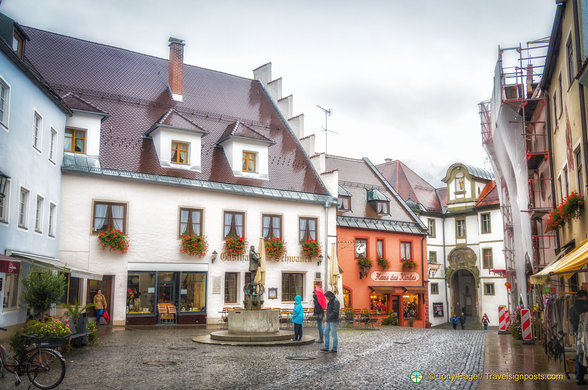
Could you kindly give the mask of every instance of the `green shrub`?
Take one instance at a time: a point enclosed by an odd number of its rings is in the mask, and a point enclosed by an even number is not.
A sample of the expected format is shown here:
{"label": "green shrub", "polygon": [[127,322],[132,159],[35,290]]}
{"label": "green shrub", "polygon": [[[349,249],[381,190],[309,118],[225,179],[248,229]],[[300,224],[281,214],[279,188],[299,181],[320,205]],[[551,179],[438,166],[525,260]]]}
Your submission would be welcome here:
{"label": "green shrub", "polygon": [[25,302],[33,308],[35,312],[35,316],[38,318],[45,312],[50,309],[52,304],[59,302],[64,293],[67,282],[64,274],[58,273],[54,273],[50,270],[34,270],[22,279],[22,283],[24,288],[23,295]]}
{"label": "green shrub", "polygon": [[63,321],[52,317],[48,317],[45,322],[37,320],[31,320],[26,323],[24,327],[14,333],[10,338],[10,346],[14,356],[18,357],[23,355],[25,348],[29,341],[21,336],[23,335],[36,335],[37,339],[50,338],[63,338],[72,333],[70,329],[70,322],[67,318]]}
{"label": "green shrub", "polygon": [[398,326],[399,324],[399,322],[397,314],[393,312],[390,312],[387,317],[386,317],[381,320],[381,324],[383,325],[387,325]]}
{"label": "green shrub", "polygon": [[95,321],[89,321],[88,324],[88,332],[91,332],[88,336],[88,340],[90,344],[93,344],[97,342],[98,338],[98,334],[97,325]]}

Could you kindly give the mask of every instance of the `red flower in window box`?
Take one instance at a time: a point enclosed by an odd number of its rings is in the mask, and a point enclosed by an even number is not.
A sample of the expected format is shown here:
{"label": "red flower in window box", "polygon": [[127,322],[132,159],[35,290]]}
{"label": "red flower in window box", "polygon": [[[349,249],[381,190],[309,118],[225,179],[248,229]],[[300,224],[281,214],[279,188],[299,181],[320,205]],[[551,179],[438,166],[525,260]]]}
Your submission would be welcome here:
{"label": "red flower in window box", "polygon": [[265,247],[266,255],[273,260],[278,261],[286,252],[286,243],[279,238],[270,238],[265,240]]}
{"label": "red flower in window box", "polygon": [[412,269],[416,268],[417,265],[415,261],[411,259],[402,259],[402,268],[405,269]]}
{"label": "red flower in window box", "polygon": [[377,262],[380,267],[384,270],[388,268],[390,264],[388,260],[386,258],[382,257],[378,257]]}
{"label": "red flower in window box", "polygon": [[301,243],[303,256],[309,257],[311,258],[320,256],[321,252],[319,243],[315,240],[307,240]]}
{"label": "red flower in window box", "polygon": [[577,193],[573,192],[562,202],[562,204],[554,209],[549,216],[546,225],[545,232],[555,231],[560,227],[564,226],[566,222],[579,217],[582,215],[584,207],[584,198]]}
{"label": "red flower in window box", "polygon": [[208,244],[205,236],[199,235],[193,235],[189,236],[183,236],[180,251],[189,255],[200,257],[204,256],[207,252]]}
{"label": "red flower in window box", "polygon": [[224,246],[224,254],[231,256],[236,256],[245,254],[247,243],[248,242],[242,238],[244,237],[232,236],[234,237],[229,237],[225,239]]}
{"label": "red flower in window box", "polygon": [[101,249],[109,248],[110,250],[119,251],[125,254],[129,246],[129,242],[126,236],[121,231],[108,229],[108,230],[101,232],[98,236],[99,244],[101,245]]}

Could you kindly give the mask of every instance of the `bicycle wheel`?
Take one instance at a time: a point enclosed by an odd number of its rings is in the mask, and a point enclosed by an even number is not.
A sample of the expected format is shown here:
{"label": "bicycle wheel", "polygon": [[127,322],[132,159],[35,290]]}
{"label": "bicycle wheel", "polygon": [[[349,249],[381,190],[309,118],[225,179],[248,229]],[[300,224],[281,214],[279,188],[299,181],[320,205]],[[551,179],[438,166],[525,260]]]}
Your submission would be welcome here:
{"label": "bicycle wheel", "polygon": [[31,355],[27,363],[27,375],[33,385],[40,389],[53,389],[61,383],[65,375],[65,364],[64,360],[58,352],[50,349],[40,349]]}

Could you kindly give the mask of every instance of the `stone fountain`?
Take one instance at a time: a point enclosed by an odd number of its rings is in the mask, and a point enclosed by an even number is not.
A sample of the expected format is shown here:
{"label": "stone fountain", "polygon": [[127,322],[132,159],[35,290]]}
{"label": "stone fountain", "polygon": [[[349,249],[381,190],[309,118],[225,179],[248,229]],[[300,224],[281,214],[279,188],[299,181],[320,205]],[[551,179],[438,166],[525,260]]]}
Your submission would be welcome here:
{"label": "stone fountain", "polygon": [[256,282],[257,271],[260,266],[260,257],[252,245],[249,252],[249,270],[251,274],[251,282],[244,287],[244,309],[233,309],[228,312],[228,330],[215,331],[209,335],[192,338],[195,342],[211,344],[232,345],[278,345],[301,344],[309,344],[314,342],[314,338],[304,335],[301,341],[292,342],[293,332],[280,330],[280,316],[279,309],[262,309],[265,288],[263,284]]}

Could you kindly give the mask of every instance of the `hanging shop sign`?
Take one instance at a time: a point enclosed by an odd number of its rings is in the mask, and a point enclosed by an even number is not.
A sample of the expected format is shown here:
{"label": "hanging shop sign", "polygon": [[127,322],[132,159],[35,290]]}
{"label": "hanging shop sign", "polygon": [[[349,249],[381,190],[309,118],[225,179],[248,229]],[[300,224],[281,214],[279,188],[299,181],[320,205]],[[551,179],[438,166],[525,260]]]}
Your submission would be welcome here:
{"label": "hanging shop sign", "polygon": [[371,273],[371,279],[374,281],[419,281],[419,274],[416,272],[383,272],[377,271]]}
{"label": "hanging shop sign", "polygon": [[20,262],[16,261],[8,261],[0,260],[0,273],[17,274],[21,273],[20,272]]}

